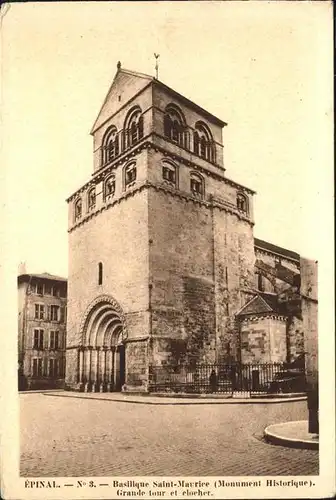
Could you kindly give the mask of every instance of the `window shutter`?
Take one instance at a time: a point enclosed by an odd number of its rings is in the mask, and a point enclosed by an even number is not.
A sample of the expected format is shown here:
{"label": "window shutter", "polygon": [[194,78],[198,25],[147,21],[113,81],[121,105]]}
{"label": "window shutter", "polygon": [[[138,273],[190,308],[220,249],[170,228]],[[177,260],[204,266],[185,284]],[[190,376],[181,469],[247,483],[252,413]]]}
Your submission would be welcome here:
{"label": "window shutter", "polygon": [[47,318],[50,322],[51,318],[51,306],[48,306],[47,313]]}

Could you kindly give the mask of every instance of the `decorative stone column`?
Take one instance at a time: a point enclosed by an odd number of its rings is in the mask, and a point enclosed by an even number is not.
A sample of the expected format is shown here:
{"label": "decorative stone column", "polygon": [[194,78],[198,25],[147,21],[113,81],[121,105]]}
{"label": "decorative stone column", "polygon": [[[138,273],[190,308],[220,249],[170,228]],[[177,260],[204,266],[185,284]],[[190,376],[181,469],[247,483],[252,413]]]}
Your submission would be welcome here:
{"label": "decorative stone column", "polygon": [[106,390],[107,392],[111,392],[111,385],[112,361],[112,353],[111,348],[107,347],[106,350],[106,365],[105,363],[106,371]]}
{"label": "decorative stone column", "polygon": [[118,391],[119,390],[120,380],[120,357],[119,360],[119,380],[117,376],[118,374],[118,362],[117,364],[118,358],[118,354],[119,356],[118,350],[118,346],[115,346],[114,351],[114,390]]}
{"label": "decorative stone column", "polygon": [[83,379],[84,365],[84,349],[81,345],[78,350],[78,389],[79,391],[83,391],[84,387]]}
{"label": "decorative stone column", "polygon": [[99,388],[100,392],[105,392],[106,388],[106,365],[107,347],[105,346],[104,345],[101,349],[102,353],[101,366],[101,370],[102,376]]}
{"label": "decorative stone column", "polygon": [[95,350],[95,355],[94,374],[94,378],[92,386],[92,392],[97,392],[97,390],[99,386],[98,378],[99,374],[99,347],[96,347]]}
{"label": "decorative stone column", "polygon": [[[92,346],[87,346],[86,355],[86,357],[85,355],[87,365],[86,368],[87,376],[87,380],[84,387],[84,392],[89,392],[91,388],[91,384],[92,376],[91,372],[92,358]],[[88,364],[87,362],[88,360]]]}

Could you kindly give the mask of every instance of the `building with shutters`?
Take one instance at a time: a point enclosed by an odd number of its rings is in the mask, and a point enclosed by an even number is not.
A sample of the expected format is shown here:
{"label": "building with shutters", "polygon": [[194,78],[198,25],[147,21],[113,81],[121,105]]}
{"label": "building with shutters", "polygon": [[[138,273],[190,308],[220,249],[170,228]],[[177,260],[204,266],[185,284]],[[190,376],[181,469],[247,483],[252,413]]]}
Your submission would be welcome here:
{"label": "building with shutters", "polygon": [[40,274],[25,274],[18,275],[18,305],[19,309],[18,320],[18,355],[19,389],[58,388],[64,387],[65,365],[66,327],[67,301],[67,279],[46,273]]}
{"label": "building with shutters", "polygon": [[293,252],[254,238],[253,190],[234,181],[225,172],[223,132],[226,123],[155,78],[122,68],[119,62],[116,74],[91,131],[93,139],[93,173],[86,183],[68,198],[69,261],[66,388],[89,391],[147,390],[152,366],[160,367],[199,362],[205,363],[293,361],[303,354],[302,322],[299,290],[300,256]]}

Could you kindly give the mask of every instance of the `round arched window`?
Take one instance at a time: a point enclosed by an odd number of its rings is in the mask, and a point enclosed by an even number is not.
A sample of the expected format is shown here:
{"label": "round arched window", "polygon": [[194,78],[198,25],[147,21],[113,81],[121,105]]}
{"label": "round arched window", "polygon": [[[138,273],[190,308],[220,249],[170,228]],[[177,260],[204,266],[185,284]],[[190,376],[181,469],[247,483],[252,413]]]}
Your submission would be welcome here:
{"label": "round arched window", "polygon": [[166,107],[164,118],[164,134],[167,138],[176,143],[184,147],[186,140],[185,134],[186,128],[186,124],[185,119],[181,111],[174,105],[171,104]]}
{"label": "round arched window", "polygon": [[75,205],[74,213],[75,217],[75,221],[76,221],[82,217],[82,202],[81,198],[80,198],[76,200]]}
{"label": "round arched window", "polygon": [[96,206],[96,191],[95,187],[94,187],[90,189],[88,193],[88,209],[91,210]]}
{"label": "round arched window", "polygon": [[238,193],[237,196],[237,206],[238,210],[247,214],[248,212],[248,201],[246,196],[242,193]]}
{"label": "round arched window", "polygon": [[194,172],[192,172],[190,176],[190,188],[193,195],[199,198],[203,198],[204,196],[204,180],[202,176]]}
{"label": "round arched window", "polygon": [[105,200],[109,199],[113,197],[115,193],[115,178],[113,174],[112,176],[108,177],[106,181],[105,180],[104,191],[104,196]]}
{"label": "round arched window", "polygon": [[214,163],[215,159],[215,147],[212,135],[208,127],[202,122],[197,122],[195,126],[194,139],[194,153],[203,158]]}

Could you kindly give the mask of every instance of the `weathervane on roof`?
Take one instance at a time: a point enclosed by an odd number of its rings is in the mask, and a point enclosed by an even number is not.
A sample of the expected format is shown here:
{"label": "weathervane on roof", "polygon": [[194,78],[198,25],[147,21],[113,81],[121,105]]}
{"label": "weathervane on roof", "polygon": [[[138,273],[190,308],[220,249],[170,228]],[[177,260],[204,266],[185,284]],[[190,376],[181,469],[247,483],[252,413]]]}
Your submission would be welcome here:
{"label": "weathervane on roof", "polygon": [[158,54],[154,53],[154,56],[156,60],[155,71],[156,69],[156,79],[158,79],[158,71],[159,67],[158,62],[158,58],[161,56]]}

